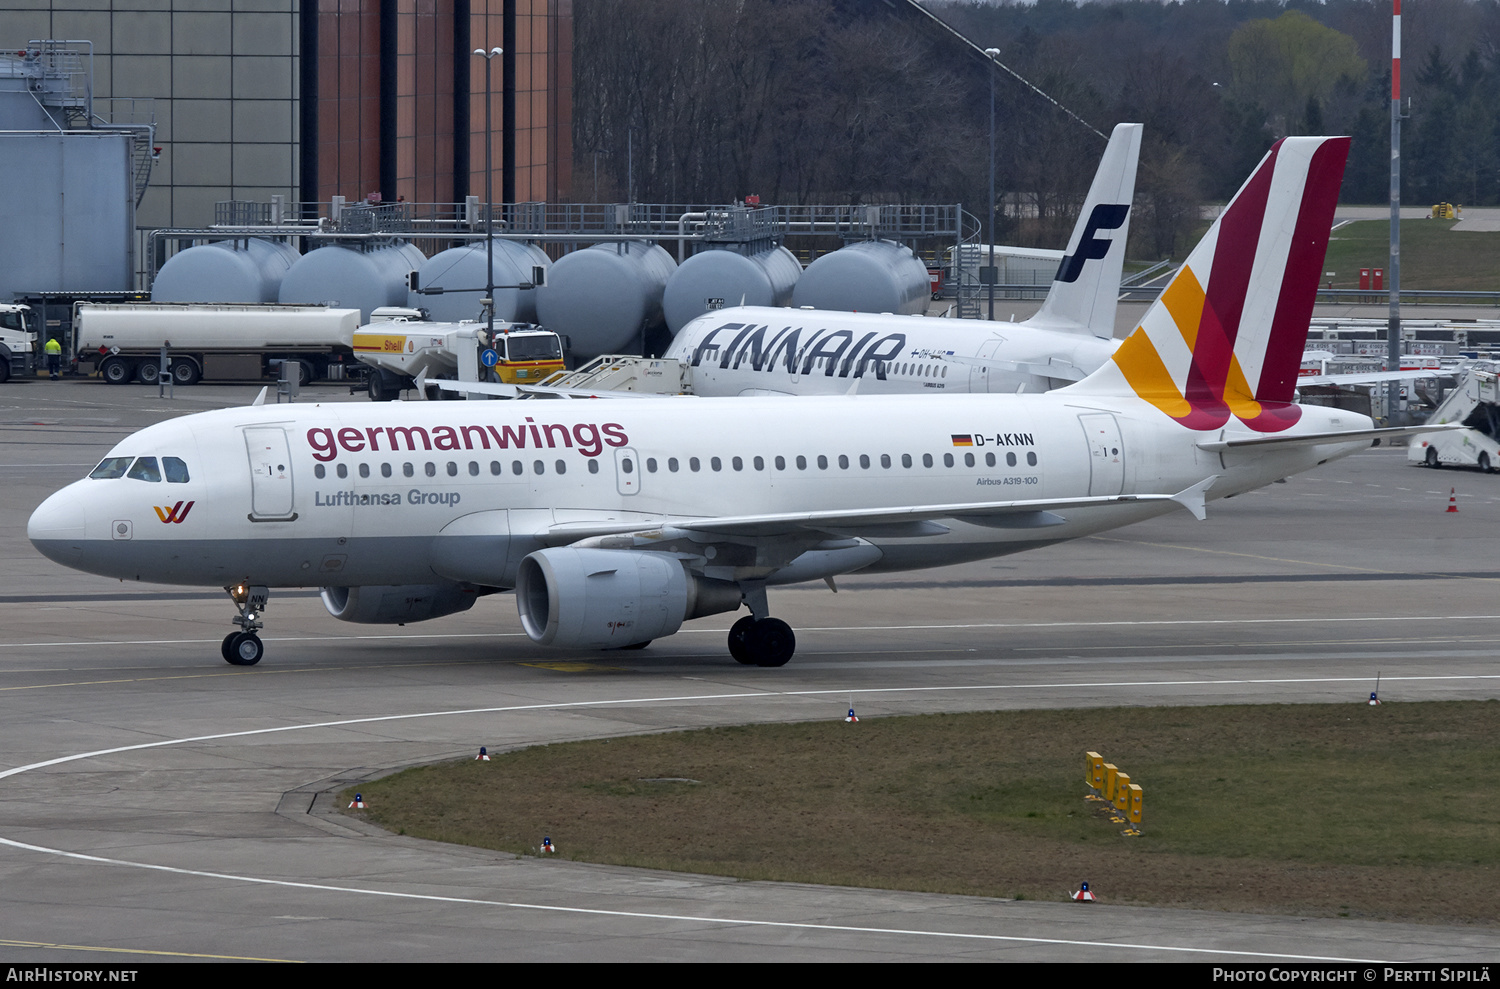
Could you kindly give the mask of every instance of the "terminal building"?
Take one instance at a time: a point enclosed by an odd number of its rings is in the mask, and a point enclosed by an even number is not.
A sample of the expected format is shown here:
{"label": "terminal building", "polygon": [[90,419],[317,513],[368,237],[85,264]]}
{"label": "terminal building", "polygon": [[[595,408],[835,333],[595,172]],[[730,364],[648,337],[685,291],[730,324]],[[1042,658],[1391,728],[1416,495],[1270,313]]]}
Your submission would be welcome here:
{"label": "terminal building", "polygon": [[[492,149],[497,202],[557,201],[571,186],[572,0],[382,0],[352,5],[276,0],[8,0],[0,10],[0,40],[14,52],[39,39],[67,39],[58,47],[92,56],[79,66],[96,107],[154,108],[154,146],[160,149],[132,222],[150,228],[204,227],[215,222],[215,204],[238,200],[316,204],[340,195],[349,201],[452,203],[484,193],[486,62],[471,51],[504,48],[490,67],[493,110]],[[0,121],[0,130],[17,130],[15,123]]]}

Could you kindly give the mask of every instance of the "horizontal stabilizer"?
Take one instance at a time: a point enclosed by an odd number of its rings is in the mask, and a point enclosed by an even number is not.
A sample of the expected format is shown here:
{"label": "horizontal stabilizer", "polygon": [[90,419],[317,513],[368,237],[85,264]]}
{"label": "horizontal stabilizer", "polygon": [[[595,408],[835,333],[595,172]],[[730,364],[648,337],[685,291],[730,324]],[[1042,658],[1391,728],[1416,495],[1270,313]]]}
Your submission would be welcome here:
{"label": "horizontal stabilizer", "polygon": [[1373,445],[1383,439],[1389,439],[1465,428],[1460,424],[1408,426],[1292,435],[1277,434],[1269,435],[1241,436],[1213,441],[1202,441],[1195,445],[1208,452],[1221,452],[1230,450],[1270,446],[1309,446],[1365,440],[1371,440]]}

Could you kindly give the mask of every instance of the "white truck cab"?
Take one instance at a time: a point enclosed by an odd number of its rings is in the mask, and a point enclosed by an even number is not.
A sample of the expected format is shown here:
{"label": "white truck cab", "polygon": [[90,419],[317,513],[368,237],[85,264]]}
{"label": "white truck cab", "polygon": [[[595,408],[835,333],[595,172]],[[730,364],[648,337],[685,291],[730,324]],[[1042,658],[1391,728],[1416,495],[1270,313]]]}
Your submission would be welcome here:
{"label": "white truck cab", "polygon": [[0,384],[14,376],[29,378],[35,374],[39,338],[36,314],[25,304],[0,303]]}

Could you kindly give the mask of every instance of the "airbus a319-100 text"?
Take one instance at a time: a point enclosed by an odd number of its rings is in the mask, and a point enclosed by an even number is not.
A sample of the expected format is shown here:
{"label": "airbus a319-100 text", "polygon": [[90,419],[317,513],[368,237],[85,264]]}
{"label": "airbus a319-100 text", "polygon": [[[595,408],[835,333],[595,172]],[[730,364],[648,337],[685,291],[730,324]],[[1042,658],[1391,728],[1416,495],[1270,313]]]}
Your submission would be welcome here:
{"label": "airbus a319-100 text", "polygon": [[1041,392],[1081,380],[1106,362],[1116,348],[1115,321],[1142,130],[1141,124],[1123,123],[1115,126],[1041,310],[1023,322],[941,319],[884,314],[742,306],[710,312],[685,324],[663,356],[693,366],[693,392],[701,396],[845,395],[853,388],[865,395]]}
{"label": "airbus a319-100 text", "polygon": [[1379,432],[1360,414],[1290,403],[1349,142],[1341,138],[1287,138],[1272,149],[1131,336],[1102,368],[1077,385],[1038,395],[837,396],[773,400],[660,398],[631,401],[515,401],[265,406],[200,413],[149,427],[120,442],[90,475],[48,498],[29,519],[28,536],[43,554],[68,567],[131,580],[226,587],[240,610],[222,653],[232,664],[256,663],[270,588],[317,586],[331,615],[351,622],[406,623],[464,611],[490,593],[513,589],[524,631],[536,642],[572,650],[638,646],[675,632],[686,619],[749,608],[729,632],[729,652],[742,663],[778,667],[794,653],[794,631],[769,613],[767,587],[846,574],[925,568],[1006,554],[1103,531],[1185,506],[1202,518],[1206,501],[1247,491],[1368,446]]}

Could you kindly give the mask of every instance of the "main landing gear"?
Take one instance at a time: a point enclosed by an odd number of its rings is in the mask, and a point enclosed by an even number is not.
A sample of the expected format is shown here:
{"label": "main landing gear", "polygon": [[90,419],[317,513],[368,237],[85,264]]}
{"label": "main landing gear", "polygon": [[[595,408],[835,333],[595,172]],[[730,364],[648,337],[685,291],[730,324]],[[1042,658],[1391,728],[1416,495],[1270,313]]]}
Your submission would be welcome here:
{"label": "main landing gear", "polygon": [[795,634],[787,623],[769,616],[764,586],[746,589],[745,599],[753,613],[740,618],[732,627],[728,636],[728,646],[731,656],[740,664],[764,667],[781,667],[790,660],[795,650]]}
{"label": "main landing gear", "polygon": [[241,584],[225,588],[240,613],[231,621],[242,629],[238,632],[230,633],[222,642],[221,653],[226,662],[240,666],[253,666],[259,662],[263,654],[263,645],[256,632],[264,626],[262,619],[270,592],[266,586]]}

